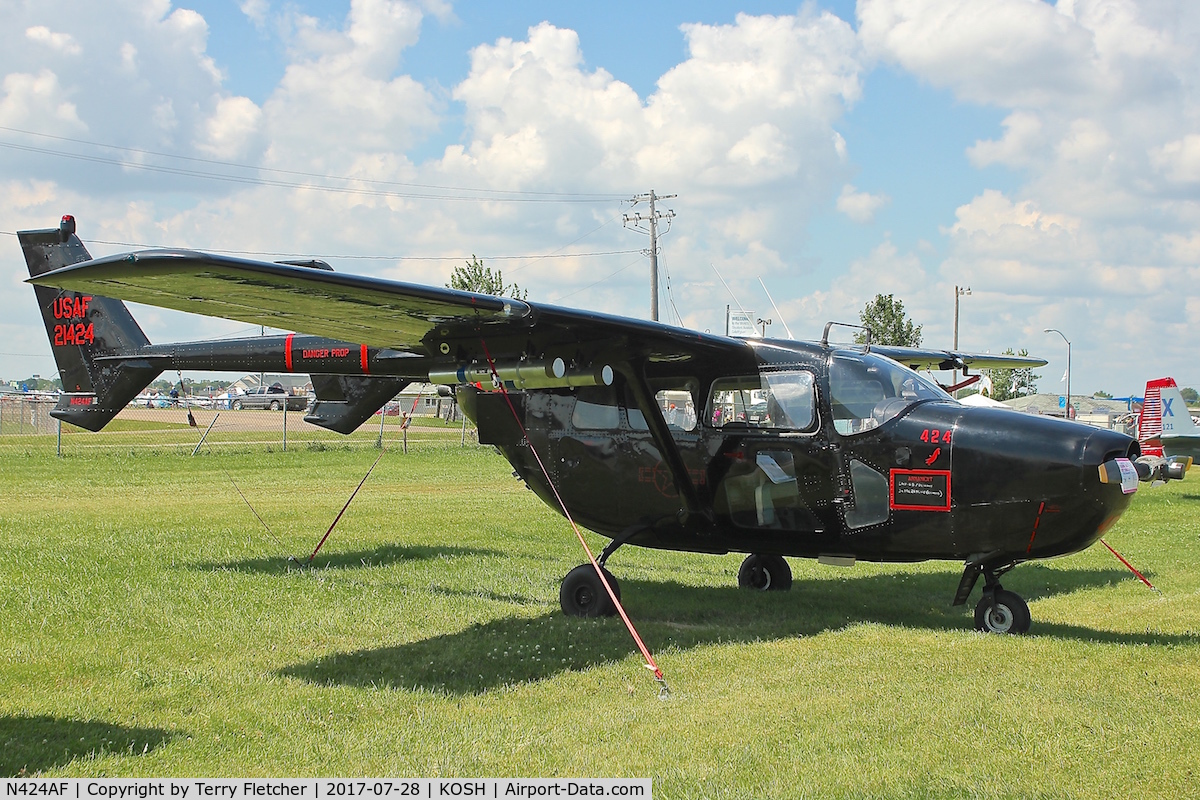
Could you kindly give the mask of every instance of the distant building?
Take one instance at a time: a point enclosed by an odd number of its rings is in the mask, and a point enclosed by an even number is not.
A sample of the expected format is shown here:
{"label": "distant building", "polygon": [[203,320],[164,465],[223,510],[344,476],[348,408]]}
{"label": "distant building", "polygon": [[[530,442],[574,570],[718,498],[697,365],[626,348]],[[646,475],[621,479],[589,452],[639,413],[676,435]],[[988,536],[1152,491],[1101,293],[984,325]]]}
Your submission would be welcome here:
{"label": "distant building", "polygon": [[396,404],[398,411],[413,416],[435,416],[446,419],[455,420],[460,419],[454,397],[443,397],[439,395],[437,385],[422,383],[411,383],[391,402]]}
{"label": "distant building", "polygon": [[267,386],[280,385],[287,394],[305,394],[311,391],[312,385],[310,377],[306,374],[275,374],[269,373],[262,375],[256,373],[246,375],[230,384],[226,390],[231,393],[244,393],[255,389],[263,385]]}
{"label": "distant building", "polygon": [[[1075,411],[1075,420],[1098,427],[1126,432],[1131,411],[1126,401],[1072,395],[1071,404]],[[1065,409],[1060,406],[1060,399],[1064,395],[1043,393],[1005,400],[1004,404],[1016,410],[1026,413],[1060,417],[1066,416]]]}

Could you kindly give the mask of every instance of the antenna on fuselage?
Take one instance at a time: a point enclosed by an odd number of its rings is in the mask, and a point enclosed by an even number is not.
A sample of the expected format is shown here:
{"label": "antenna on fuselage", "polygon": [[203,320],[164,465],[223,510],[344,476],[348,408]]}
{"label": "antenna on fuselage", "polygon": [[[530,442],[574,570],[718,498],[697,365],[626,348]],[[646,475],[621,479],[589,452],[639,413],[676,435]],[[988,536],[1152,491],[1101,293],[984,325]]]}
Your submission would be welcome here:
{"label": "antenna on fuselage", "polygon": [[776,314],[780,321],[784,326],[789,339],[794,341],[794,337],[776,304],[761,277],[759,275],[758,279],[766,295],[771,303]]}
{"label": "antenna on fuselage", "polygon": [[710,266],[718,276],[724,287],[734,301],[734,302],[742,313],[746,313],[746,311],[721,274],[714,264],[710,262]]}
{"label": "antenna on fuselage", "polygon": [[[742,318],[748,320],[753,320],[752,315],[750,315],[742,305],[714,264],[710,261],[710,265],[737,306]],[[730,306],[726,306],[726,335],[730,335]]]}

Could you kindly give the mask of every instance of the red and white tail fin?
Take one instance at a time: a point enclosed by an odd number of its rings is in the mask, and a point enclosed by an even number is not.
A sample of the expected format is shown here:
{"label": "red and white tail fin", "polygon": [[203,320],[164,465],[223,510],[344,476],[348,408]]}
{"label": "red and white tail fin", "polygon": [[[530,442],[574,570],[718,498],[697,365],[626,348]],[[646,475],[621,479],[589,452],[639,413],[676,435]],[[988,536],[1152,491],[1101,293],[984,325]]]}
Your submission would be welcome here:
{"label": "red and white tail fin", "polygon": [[1143,454],[1162,456],[1161,436],[1166,435],[1196,434],[1200,432],[1194,424],[1179,390],[1174,380],[1168,377],[1149,381],[1146,385],[1143,408],[1139,418],[1138,439],[1142,446]]}

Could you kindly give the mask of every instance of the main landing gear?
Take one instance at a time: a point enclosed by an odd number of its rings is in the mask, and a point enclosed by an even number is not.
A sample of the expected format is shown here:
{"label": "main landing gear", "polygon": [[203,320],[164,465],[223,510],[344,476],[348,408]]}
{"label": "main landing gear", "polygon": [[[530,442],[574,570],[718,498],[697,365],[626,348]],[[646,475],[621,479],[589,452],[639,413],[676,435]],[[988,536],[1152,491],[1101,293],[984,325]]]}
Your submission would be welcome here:
{"label": "main landing gear", "polygon": [[[560,589],[560,605],[564,615],[584,617],[614,616],[617,612],[616,608],[590,561],[571,570],[563,580]],[[607,559],[618,549],[647,527],[642,523],[637,523],[627,528],[611,540],[598,557],[597,562],[617,599],[622,598],[618,581],[605,567]]]}
{"label": "main landing gear", "polygon": [[[616,614],[616,607],[591,563],[585,563],[571,570],[562,581],[560,588],[560,605],[564,614],[568,616],[587,617],[612,616]],[[601,567],[605,578],[619,601],[620,587],[614,576],[605,568]]]}
{"label": "main landing gear", "polygon": [[739,588],[763,591],[787,591],[792,587],[793,579],[789,565],[782,556],[772,555],[750,554],[743,562],[738,573],[738,582]]}
{"label": "main landing gear", "polygon": [[[566,616],[587,617],[612,616],[616,614],[616,608],[590,562],[572,569],[564,578],[560,587],[560,607]],[[738,584],[740,588],[759,591],[787,591],[792,587],[793,579],[789,565],[781,555],[750,554],[743,562],[738,573]],[[621,595],[620,587],[616,579],[603,565],[611,551],[617,549],[613,547],[604,552],[598,560],[606,579],[619,601]]]}
{"label": "main landing gear", "polygon": [[982,597],[976,606],[974,614],[975,629],[982,632],[993,633],[1022,634],[1029,632],[1032,617],[1027,604],[1018,594],[1003,589],[998,580],[1001,575],[1013,568],[1016,564],[1008,564],[1001,567],[987,566],[977,563],[968,563],[954,601],[955,605],[963,605],[981,573],[986,579]]}

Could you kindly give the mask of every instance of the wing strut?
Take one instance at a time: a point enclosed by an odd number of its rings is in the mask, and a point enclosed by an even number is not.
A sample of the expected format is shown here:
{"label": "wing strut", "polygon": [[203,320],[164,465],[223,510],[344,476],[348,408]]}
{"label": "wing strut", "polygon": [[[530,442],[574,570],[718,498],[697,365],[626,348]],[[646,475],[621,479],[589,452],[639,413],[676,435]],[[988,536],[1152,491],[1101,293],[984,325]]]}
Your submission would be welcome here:
{"label": "wing strut", "polygon": [[526,431],[524,425],[510,399],[506,388],[496,371],[495,363],[485,342],[481,337],[480,342],[495,383],[499,386],[517,424],[547,483],[554,495],[606,591],[646,662],[646,667],[652,671],[659,686],[659,696],[665,698],[671,694],[664,675],[630,619],[583,536],[561,497],[550,475]]}
{"label": "wing strut", "polygon": [[676,445],[661,411],[642,372],[634,369],[633,365],[627,362],[621,367],[640,410],[643,415],[655,444],[672,475],[673,480],[684,506],[685,514],[693,520],[699,517],[708,518],[702,505],[688,470]]}

